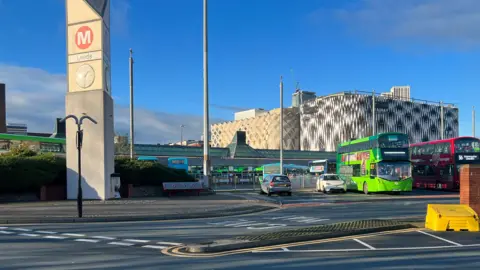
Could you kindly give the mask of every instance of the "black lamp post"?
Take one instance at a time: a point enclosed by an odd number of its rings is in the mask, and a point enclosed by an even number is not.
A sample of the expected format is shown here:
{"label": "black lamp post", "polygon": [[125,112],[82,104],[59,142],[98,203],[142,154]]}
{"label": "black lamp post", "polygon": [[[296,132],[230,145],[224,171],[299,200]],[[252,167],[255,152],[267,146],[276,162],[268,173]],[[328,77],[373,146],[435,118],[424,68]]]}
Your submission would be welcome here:
{"label": "black lamp post", "polygon": [[77,206],[78,216],[80,219],[83,215],[83,204],[82,206],[83,200],[83,193],[81,183],[81,151],[83,139],[83,131],[81,128],[84,119],[88,119],[89,120],[95,124],[97,124],[97,122],[92,118],[86,115],[81,116],[79,120],[75,115],[67,115],[66,117],[61,120],[60,121],[60,122],[64,122],[68,119],[70,118],[74,119],[77,126],[76,139],[76,144],[78,152],[78,183],[77,202]]}

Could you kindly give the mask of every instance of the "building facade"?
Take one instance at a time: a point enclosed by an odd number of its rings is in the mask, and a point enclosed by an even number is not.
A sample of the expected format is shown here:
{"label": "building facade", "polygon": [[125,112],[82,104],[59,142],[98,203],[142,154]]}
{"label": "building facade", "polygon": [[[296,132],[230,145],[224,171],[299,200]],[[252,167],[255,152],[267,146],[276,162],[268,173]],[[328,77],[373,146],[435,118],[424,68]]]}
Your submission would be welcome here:
{"label": "building facade", "polygon": [[393,98],[394,99],[398,99],[406,101],[411,101],[410,88],[410,86],[393,86],[390,90],[390,92],[386,92],[381,94],[381,96]]}
{"label": "building facade", "polygon": [[242,120],[244,119],[257,117],[267,112],[263,109],[259,108],[257,109],[253,109],[237,112],[235,112],[234,117],[235,120]]}
{"label": "building facade", "polygon": [[303,103],[316,98],[316,93],[314,92],[300,90],[296,90],[296,92],[292,94],[292,102],[291,106],[294,107],[298,107]]}
{"label": "building facade", "polygon": [[[226,122],[215,124],[211,126],[211,143],[212,147],[225,147],[230,144],[237,131],[245,131],[247,143],[252,147],[256,149],[280,149],[280,109],[275,109],[251,118],[246,118],[239,120]],[[300,150],[300,123],[299,108],[284,108],[283,140],[284,150]]]}
{"label": "building facade", "polygon": [[7,132],[6,127],[6,88],[5,84],[0,83],[0,133],[5,133]]}
{"label": "building facade", "polygon": [[441,139],[441,115],[443,110],[443,127],[444,138],[458,137],[459,129],[459,109],[451,105],[444,105],[442,109],[439,103],[418,102],[392,98],[383,95],[373,98],[373,94],[365,94],[345,92],[337,94],[321,97],[303,104],[300,109],[300,130],[301,150],[312,150],[335,151],[338,144],[351,139],[369,136],[373,135],[373,106],[375,102],[375,113],[376,133],[387,132],[402,132],[409,135],[411,143]]}
{"label": "building facade", "polygon": [[18,123],[7,123],[6,127],[7,131],[6,133],[11,134],[24,135],[28,135],[28,128],[26,124]]}

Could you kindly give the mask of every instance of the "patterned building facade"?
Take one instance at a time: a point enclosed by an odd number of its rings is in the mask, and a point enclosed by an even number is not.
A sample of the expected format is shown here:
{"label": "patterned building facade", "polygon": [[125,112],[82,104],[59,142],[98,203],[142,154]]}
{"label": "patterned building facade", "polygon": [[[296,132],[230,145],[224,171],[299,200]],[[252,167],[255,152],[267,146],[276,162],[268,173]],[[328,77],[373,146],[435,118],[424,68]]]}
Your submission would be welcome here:
{"label": "patterned building facade", "polygon": [[[353,138],[360,138],[372,135],[373,129],[372,120],[373,112],[372,107],[375,99],[376,132],[402,132],[409,135],[411,143],[441,139],[441,108],[440,104],[412,101],[399,100],[386,97],[363,94],[345,92],[337,94],[321,97],[303,104],[300,109],[300,130],[301,150],[316,150],[335,151],[338,144]],[[444,138],[458,137],[459,129],[459,115],[458,108],[449,105],[443,106]]]}
{"label": "patterned building facade", "polygon": [[[237,131],[245,131],[247,143],[252,147],[256,149],[279,149],[280,143],[280,109],[274,109],[255,117],[215,124],[211,126],[211,147],[225,147],[231,143],[232,139]],[[300,121],[299,108],[285,108],[283,115],[284,119],[283,140],[284,150],[300,150]]]}

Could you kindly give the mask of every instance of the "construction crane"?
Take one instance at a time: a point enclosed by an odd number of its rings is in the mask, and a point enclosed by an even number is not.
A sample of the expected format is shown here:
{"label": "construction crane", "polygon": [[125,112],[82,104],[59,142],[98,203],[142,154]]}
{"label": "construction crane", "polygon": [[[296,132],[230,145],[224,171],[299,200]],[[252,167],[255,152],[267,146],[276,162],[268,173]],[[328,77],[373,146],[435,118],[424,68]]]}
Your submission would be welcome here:
{"label": "construction crane", "polygon": [[293,69],[294,68],[291,68],[291,72],[292,78],[294,82],[295,85],[294,88],[295,91],[300,90],[299,87],[299,82],[295,80]]}

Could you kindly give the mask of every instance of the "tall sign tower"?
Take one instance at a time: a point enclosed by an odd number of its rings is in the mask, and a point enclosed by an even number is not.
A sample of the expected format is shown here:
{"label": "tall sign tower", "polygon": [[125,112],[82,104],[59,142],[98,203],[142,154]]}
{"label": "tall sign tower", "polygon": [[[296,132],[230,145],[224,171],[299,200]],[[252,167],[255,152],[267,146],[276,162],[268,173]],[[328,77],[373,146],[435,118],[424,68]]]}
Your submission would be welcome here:
{"label": "tall sign tower", "polygon": [[[88,121],[83,123],[84,137],[82,151],[82,178],[83,199],[98,199],[105,200],[113,197],[111,189],[110,176],[114,171],[114,117],[113,100],[111,96],[110,34],[110,0],[66,0],[67,44],[67,80],[68,88],[66,96],[66,115],[74,115],[80,118],[84,113],[98,121],[96,125]],[[77,185],[78,177],[77,164],[76,133],[77,127],[74,121],[66,121],[67,186],[67,199],[75,199],[77,195]]]}

